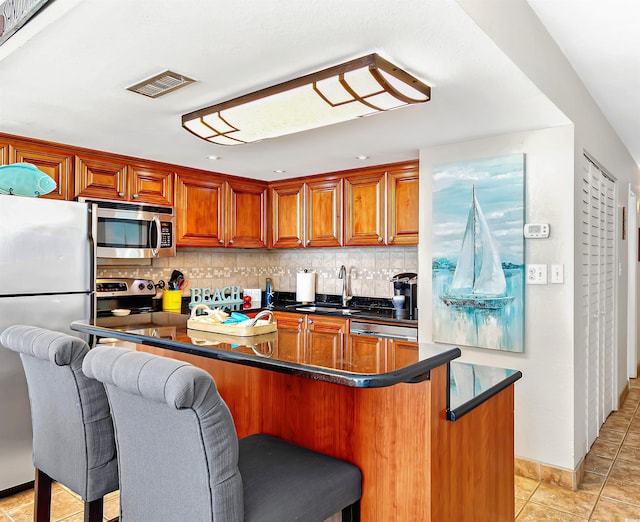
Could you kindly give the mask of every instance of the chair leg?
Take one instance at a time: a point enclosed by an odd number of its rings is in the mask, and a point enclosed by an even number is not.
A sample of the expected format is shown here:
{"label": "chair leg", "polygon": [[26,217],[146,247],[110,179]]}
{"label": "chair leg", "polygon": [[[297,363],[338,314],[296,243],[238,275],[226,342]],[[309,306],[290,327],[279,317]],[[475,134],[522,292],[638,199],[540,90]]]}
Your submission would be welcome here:
{"label": "chair leg", "polygon": [[103,499],[102,497],[96,500],[88,502],[84,501],[84,522],[102,522],[103,514]]}
{"label": "chair leg", "polygon": [[49,522],[50,518],[51,496],[52,479],[46,474],[37,468],[36,468],[34,488],[34,522]]}
{"label": "chair leg", "polygon": [[346,507],[342,511],[342,522],[360,522],[360,499],[354,503]]}

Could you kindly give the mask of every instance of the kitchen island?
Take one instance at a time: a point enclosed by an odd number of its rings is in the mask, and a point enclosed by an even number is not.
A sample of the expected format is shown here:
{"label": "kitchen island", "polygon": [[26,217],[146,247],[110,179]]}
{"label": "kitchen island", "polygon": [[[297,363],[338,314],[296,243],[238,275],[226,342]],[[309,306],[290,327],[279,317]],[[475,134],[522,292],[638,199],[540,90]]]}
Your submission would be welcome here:
{"label": "kitchen island", "polygon": [[232,414],[239,438],[260,431],[357,464],[363,472],[362,521],[510,521],[514,519],[513,384],[522,375],[516,371],[478,367],[451,362],[460,355],[460,349],[405,341],[355,336],[342,333],[281,330],[265,336],[239,338],[186,329],[186,315],[159,312],[122,317],[98,318],[94,324],[72,323],[72,329],[117,342],[128,342],[131,348],[190,362],[210,373]]}

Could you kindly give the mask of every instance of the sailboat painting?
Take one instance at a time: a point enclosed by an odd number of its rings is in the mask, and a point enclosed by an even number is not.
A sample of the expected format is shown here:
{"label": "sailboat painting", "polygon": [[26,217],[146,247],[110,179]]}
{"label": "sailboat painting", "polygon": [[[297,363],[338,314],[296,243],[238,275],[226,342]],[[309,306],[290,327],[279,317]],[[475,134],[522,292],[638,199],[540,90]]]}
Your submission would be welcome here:
{"label": "sailboat painting", "polygon": [[433,312],[433,341],[516,352],[524,352],[524,241],[523,237],[524,213],[524,154],[506,156],[445,165],[434,167],[433,178],[432,306]]}

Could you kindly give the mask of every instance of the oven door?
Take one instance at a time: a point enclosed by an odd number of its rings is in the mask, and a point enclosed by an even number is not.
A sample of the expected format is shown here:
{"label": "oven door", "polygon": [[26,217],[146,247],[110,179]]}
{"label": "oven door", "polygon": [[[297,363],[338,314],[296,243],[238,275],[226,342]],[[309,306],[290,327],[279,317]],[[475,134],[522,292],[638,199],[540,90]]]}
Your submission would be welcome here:
{"label": "oven door", "polygon": [[111,203],[99,202],[97,210],[97,244],[96,253],[98,258],[113,258],[124,259],[166,257],[176,256],[175,239],[175,218],[171,207],[157,207],[119,203]]}

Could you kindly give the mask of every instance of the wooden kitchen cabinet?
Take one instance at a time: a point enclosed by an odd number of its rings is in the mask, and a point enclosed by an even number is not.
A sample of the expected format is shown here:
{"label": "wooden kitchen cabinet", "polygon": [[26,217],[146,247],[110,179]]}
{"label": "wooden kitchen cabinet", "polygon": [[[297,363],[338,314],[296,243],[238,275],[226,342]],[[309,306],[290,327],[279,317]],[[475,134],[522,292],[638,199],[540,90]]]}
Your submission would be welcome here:
{"label": "wooden kitchen cabinet", "polygon": [[126,163],[113,160],[97,155],[77,155],[75,163],[75,197],[85,197],[103,199],[128,200],[127,171]]}
{"label": "wooden kitchen cabinet", "polygon": [[9,159],[9,142],[4,140],[0,137],[0,165],[6,165],[10,163],[11,163]]}
{"label": "wooden kitchen cabinet", "polygon": [[342,225],[341,217],[342,193],[342,180],[334,178],[321,178],[304,183],[300,181],[293,183],[280,183],[270,186],[270,218],[271,227],[270,248],[333,247],[342,245],[341,233]]}
{"label": "wooden kitchen cabinet", "polygon": [[330,365],[341,368],[344,355],[344,346],[343,348],[344,337],[342,334],[348,332],[347,320],[336,318],[332,318],[311,315],[307,317],[307,330],[305,352],[305,363],[323,366]]}
{"label": "wooden kitchen cabinet", "polygon": [[348,332],[348,319],[310,314],[304,314],[289,312],[274,312],[274,318],[278,325],[278,332],[279,340],[290,339],[294,336],[298,336],[294,339],[298,346],[299,360],[306,363],[321,365],[325,364],[329,361],[334,365],[344,357],[343,334]]}
{"label": "wooden kitchen cabinet", "polygon": [[417,245],[419,234],[419,174],[418,165],[414,165],[400,170],[392,170],[387,173],[387,244],[392,245]]}
{"label": "wooden kitchen cabinet", "polygon": [[291,312],[273,311],[274,319],[278,324],[279,329],[284,329],[307,330],[315,332],[348,333],[348,319],[337,317]]}
{"label": "wooden kitchen cabinet", "polygon": [[180,246],[224,247],[225,200],[225,186],[223,178],[205,173],[180,173],[176,174],[175,195],[176,227],[177,225],[176,244]]}
{"label": "wooden kitchen cabinet", "polygon": [[278,330],[282,329],[291,330],[301,331],[306,329],[306,315],[304,314],[289,312],[274,311],[273,314],[278,326]]}
{"label": "wooden kitchen cabinet", "polygon": [[265,248],[267,244],[266,226],[267,192],[267,183],[259,183],[230,180],[227,183],[227,204],[226,237],[225,245],[240,248]]}
{"label": "wooden kitchen cabinet", "polygon": [[419,346],[417,342],[398,339],[386,339],[389,350],[389,369],[393,369],[405,367],[408,365],[416,363],[419,359]]}
{"label": "wooden kitchen cabinet", "polygon": [[271,225],[269,245],[273,248],[304,248],[305,205],[304,194],[305,186],[303,182],[282,184],[271,184],[269,190],[269,212]]}
{"label": "wooden kitchen cabinet", "polygon": [[418,241],[419,215],[419,180],[417,164],[405,164],[384,168],[376,168],[345,177],[345,246],[402,245],[416,245]]}
{"label": "wooden kitchen cabinet", "polygon": [[184,246],[256,248],[266,247],[266,184],[240,181],[228,181],[225,176],[204,172],[189,172],[178,172],[176,177],[175,202],[177,221],[177,246]]}
{"label": "wooden kitchen cabinet", "polygon": [[342,245],[341,231],[342,227],[342,179],[322,179],[315,181],[311,181],[306,184],[307,201],[306,226],[306,247],[333,247]]}
{"label": "wooden kitchen cabinet", "polygon": [[[350,335],[346,349],[345,364],[345,370],[356,371],[363,373],[373,373],[386,371],[389,365],[388,361],[387,340],[383,338],[357,335]],[[353,365],[357,360],[358,366],[354,367]]]}
{"label": "wooden kitchen cabinet", "polygon": [[[390,371],[416,363],[419,359],[419,350],[417,342],[397,339],[383,338],[370,336],[350,335],[345,351],[345,369],[362,373],[370,373]],[[357,361],[358,367],[352,366]]]}
{"label": "wooden kitchen cabinet", "polygon": [[344,177],[344,184],[345,199],[344,246],[357,246],[378,245],[385,244],[385,171],[374,171],[370,173]]}
{"label": "wooden kitchen cabinet", "polygon": [[156,167],[148,167],[141,164],[129,165],[126,161],[99,155],[82,154],[76,156],[75,167],[75,197],[82,197],[129,201],[168,206],[173,206],[173,170]]}
{"label": "wooden kitchen cabinet", "polygon": [[8,156],[7,163],[12,163],[25,162],[33,164],[40,170],[49,176],[56,182],[57,186],[51,193],[40,196],[41,198],[63,200],[70,199],[73,194],[73,154],[65,149],[46,145],[27,142],[16,141],[9,144],[7,152]]}
{"label": "wooden kitchen cabinet", "polygon": [[165,206],[173,206],[174,202],[174,170],[142,165],[130,165],[127,173],[129,178],[129,199],[133,201],[137,201],[150,204]]}
{"label": "wooden kitchen cabinet", "polygon": [[322,333],[348,333],[348,319],[344,319],[339,317],[334,317],[319,315],[312,315],[307,315],[307,324],[306,328],[311,332]]}

